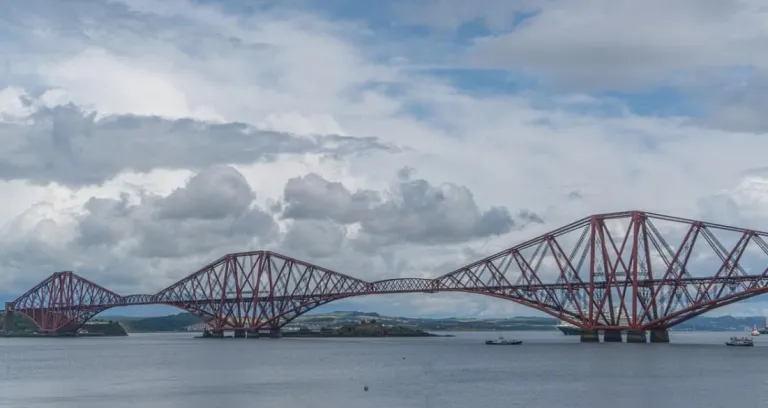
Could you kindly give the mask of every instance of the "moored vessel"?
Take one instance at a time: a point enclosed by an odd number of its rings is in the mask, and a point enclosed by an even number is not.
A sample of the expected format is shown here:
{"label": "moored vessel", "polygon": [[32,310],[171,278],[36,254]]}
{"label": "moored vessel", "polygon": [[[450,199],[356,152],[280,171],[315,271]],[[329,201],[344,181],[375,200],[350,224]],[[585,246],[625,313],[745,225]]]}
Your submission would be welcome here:
{"label": "moored vessel", "polygon": [[499,336],[499,338],[495,340],[487,340],[485,344],[488,345],[518,345],[522,343],[522,341],[520,340],[510,340],[504,339],[504,337],[503,336]]}
{"label": "moored vessel", "polygon": [[756,325],[753,325],[753,330],[752,328],[751,335],[754,336],[758,336],[760,335],[760,331],[756,328]]}
{"label": "moored vessel", "polygon": [[754,346],[754,343],[752,339],[748,337],[731,337],[729,340],[724,343],[728,346],[733,346],[750,347]]}

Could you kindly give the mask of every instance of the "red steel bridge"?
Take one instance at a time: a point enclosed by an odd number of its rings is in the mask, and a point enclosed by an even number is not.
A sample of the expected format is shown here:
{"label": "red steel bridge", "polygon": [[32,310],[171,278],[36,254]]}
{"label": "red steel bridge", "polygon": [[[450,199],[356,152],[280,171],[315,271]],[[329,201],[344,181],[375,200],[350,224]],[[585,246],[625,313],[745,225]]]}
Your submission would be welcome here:
{"label": "red steel bridge", "polygon": [[297,317],[323,304],[351,297],[378,294],[457,292],[490,296],[511,301],[543,312],[581,328],[581,341],[598,341],[598,331],[604,332],[604,341],[622,341],[621,333],[625,332],[629,342],[645,342],[648,331],[652,342],[668,342],[668,328],[711,310],[768,292],[768,233],[639,211],[628,211],[590,216],[433,279],[407,278],[367,281],[269,251],[259,251],[228,254],[155,294],[122,296],[71,272],[57,272],[11,302],[6,303],[6,324],[11,313],[21,313],[34,322],[42,333],[72,333],[94,316],[112,307],[155,304],[170,305],[191,312],[207,322],[211,333],[234,331],[236,337],[264,330],[279,333],[280,328]]}

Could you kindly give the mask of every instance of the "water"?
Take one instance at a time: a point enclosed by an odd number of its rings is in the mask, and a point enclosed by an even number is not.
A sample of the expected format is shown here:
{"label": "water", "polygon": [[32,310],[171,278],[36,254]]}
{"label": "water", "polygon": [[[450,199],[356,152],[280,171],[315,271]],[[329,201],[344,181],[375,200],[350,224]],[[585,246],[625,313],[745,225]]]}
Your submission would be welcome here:
{"label": "water", "polygon": [[551,332],[502,333],[505,337],[523,339],[523,346],[485,346],[483,340],[496,338],[500,333],[460,333],[454,338],[317,339],[199,340],[186,333],[133,335],[123,338],[37,339],[0,339],[0,407],[49,408],[195,407],[333,408],[522,407],[614,408],[768,406],[768,336],[758,337],[754,348],[734,348],[723,345],[730,333],[671,333],[673,344],[580,344],[577,337]]}

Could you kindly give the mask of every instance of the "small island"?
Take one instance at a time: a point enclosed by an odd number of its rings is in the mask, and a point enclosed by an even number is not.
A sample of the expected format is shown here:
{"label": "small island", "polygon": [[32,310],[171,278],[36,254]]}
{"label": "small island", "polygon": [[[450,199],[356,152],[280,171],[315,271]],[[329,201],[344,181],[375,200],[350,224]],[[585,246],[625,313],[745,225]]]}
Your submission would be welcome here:
{"label": "small island", "polygon": [[118,336],[128,336],[128,334],[123,326],[119,322],[108,320],[99,320],[95,321],[92,321],[83,325],[78,331],[76,335],[79,336],[109,336],[113,337]]}
{"label": "small island", "polygon": [[332,328],[324,327],[317,331],[310,330],[304,327],[297,330],[289,331],[283,331],[282,337],[453,337],[453,335],[440,335],[427,332],[422,330],[400,326],[384,326],[373,319],[368,321],[363,320],[355,324],[347,324],[337,328]]}

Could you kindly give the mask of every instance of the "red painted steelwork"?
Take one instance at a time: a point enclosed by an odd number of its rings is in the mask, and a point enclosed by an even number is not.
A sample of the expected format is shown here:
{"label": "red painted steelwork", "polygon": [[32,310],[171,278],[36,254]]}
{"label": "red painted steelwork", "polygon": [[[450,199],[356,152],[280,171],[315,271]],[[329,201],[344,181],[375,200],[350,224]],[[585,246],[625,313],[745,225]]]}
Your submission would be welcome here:
{"label": "red painted steelwork", "polygon": [[55,273],[22,295],[14,301],[14,312],[22,313],[28,317],[44,332],[74,331],[92,317],[116,304],[123,303],[123,297],[107,289],[78,276],[72,272],[67,271]]}
{"label": "red painted steelwork", "polygon": [[590,216],[434,279],[407,278],[368,282],[269,251],[262,251],[228,254],[154,295],[133,295],[122,297],[71,272],[56,273],[14,301],[14,311],[28,315],[42,331],[54,332],[74,330],[96,314],[110,307],[145,304],[172,305],[202,316],[214,330],[246,330],[277,329],[309,310],[338,299],[371,294],[458,292],[481,294],[509,300],[541,311],[586,329],[646,329],[667,328],[706,312],[768,291],[768,233],[638,211],[631,211]]}

